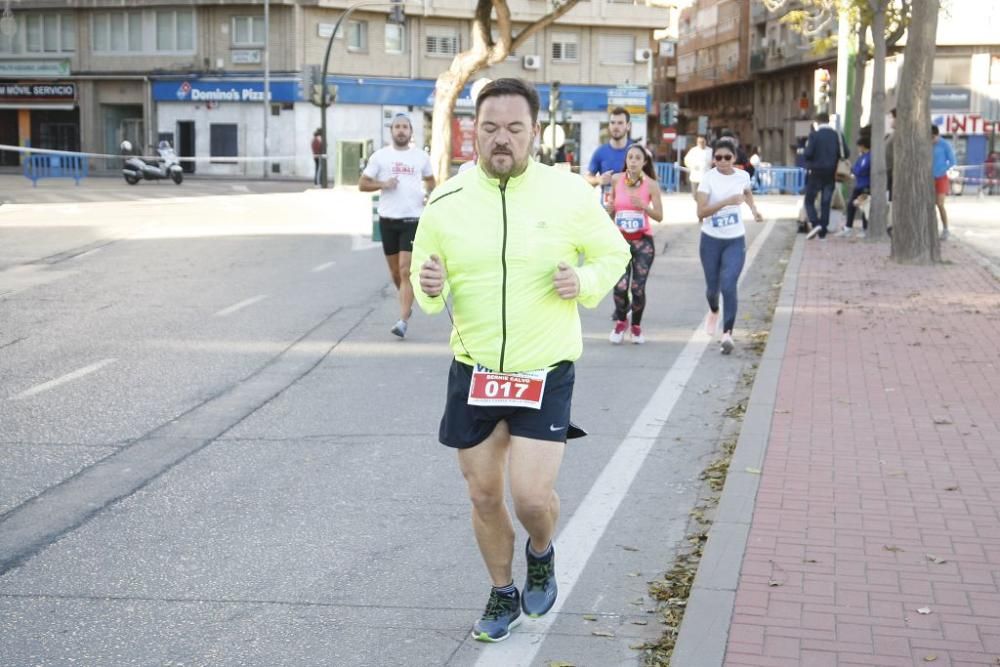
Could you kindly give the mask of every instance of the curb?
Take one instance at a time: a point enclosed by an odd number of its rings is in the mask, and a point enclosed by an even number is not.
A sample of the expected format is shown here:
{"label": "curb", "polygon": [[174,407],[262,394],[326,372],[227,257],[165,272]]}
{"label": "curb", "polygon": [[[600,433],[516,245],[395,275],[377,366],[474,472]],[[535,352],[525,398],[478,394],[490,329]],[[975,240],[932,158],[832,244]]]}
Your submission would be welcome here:
{"label": "curb", "polygon": [[794,245],[777,303],[767,344],[755,377],[743,423],[720,500],[717,515],[710,530],[691,591],[671,661],[673,667],[721,667],[724,661],[738,582],[750,530],[761,474],[748,472],[747,468],[762,469],[770,434],[779,376],[786,349],[799,272],[805,246],[804,237],[799,235]]}

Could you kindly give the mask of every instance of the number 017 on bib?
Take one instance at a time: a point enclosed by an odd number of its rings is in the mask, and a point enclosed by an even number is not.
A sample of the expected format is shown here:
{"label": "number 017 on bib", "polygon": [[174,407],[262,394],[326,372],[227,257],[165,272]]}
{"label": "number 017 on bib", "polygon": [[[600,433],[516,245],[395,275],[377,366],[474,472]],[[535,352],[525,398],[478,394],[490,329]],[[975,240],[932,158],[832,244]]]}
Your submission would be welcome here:
{"label": "number 017 on bib", "polygon": [[523,407],[539,409],[543,398],[547,370],[513,373],[505,373],[495,372],[478,365],[473,370],[469,391],[468,404],[473,405],[498,407],[503,406]]}

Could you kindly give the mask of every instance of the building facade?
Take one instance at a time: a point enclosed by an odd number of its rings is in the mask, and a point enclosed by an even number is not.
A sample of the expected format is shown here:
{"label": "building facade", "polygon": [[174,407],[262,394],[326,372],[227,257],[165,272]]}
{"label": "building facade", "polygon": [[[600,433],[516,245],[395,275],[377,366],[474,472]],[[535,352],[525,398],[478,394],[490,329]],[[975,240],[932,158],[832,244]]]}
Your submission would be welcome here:
{"label": "building facade", "polygon": [[[262,175],[265,131],[270,173],[311,177],[313,164],[309,146],[313,130],[321,124],[320,107],[309,100],[335,24],[350,3],[345,0],[270,0],[266,39],[263,0],[174,3],[155,0],[127,3],[104,0],[72,5],[52,0],[25,0],[13,9],[17,28],[13,35],[0,35],[0,143],[115,155],[122,139],[128,139],[147,155],[160,139],[170,140],[190,171],[209,174]],[[331,162],[356,175],[359,155],[388,142],[387,119],[402,109],[414,115],[416,145],[428,145],[435,80],[456,53],[469,47],[475,0],[429,0],[407,4],[404,24],[390,23],[386,12],[355,11],[340,27],[331,47],[328,82],[337,97],[326,113]],[[644,139],[652,65],[652,30],[669,20],[669,9],[630,1],[592,0],[581,2],[556,23],[537,32],[503,62],[476,75],[485,77],[518,76],[537,84],[546,106],[550,82],[560,81],[561,116],[579,163],[600,143],[610,101],[642,97],[632,134]],[[509,0],[515,32],[544,15],[550,5],[533,0]],[[472,113],[467,89],[458,107],[455,137],[462,139],[462,117]],[[265,60],[271,98],[265,103]],[[15,153],[2,153],[7,163],[18,163]],[[95,168],[116,163],[95,161]]]}

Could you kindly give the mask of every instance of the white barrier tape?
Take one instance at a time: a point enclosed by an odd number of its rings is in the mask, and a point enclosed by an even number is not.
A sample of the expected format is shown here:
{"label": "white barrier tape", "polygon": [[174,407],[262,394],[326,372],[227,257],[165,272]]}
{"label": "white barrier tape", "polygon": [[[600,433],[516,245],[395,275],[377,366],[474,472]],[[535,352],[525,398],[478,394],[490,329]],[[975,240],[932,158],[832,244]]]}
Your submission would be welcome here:
{"label": "white barrier tape", "polygon": [[[111,159],[122,160],[136,157],[140,159],[158,161],[163,159],[159,156],[119,155],[65,151],[46,149],[0,144],[0,151],[9,151],[30,154],[65,156],[77,156],[100,159]],[[300,159],[300,156],[289,156],[250,157],[226,157],[218,156],[196,157],[177,157],[178,162],[227,162],[284,161]]]}

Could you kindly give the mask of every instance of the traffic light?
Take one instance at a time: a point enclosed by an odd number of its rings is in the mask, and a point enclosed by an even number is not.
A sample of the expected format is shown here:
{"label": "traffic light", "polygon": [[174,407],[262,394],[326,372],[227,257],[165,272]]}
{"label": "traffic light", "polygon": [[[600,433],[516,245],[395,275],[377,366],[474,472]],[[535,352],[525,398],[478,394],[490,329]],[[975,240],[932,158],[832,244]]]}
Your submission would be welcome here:
{"label": "traffic light", "polygon": [[669,127],[674,126],[677,122],[677,118],[679,110],[679,105],[675,102],[663,102],[661,106],[660,125],[664,127]]}
{"label": "traffic light", "polygon": [[405,12],[402,0],[392,0],[392,4],[387,22],[400,25],[405,24]]}
{"label": "traffic light", "polygon": [[560,107],[560,81],[553,81],[550,88],[549,110],[550,114],[550,122],[555,124],[556,118],[556,112]]}
{"label": "traffic light", "polygon": [[[310,97],[310,101],[317,106],[323,106],[322,99],[322,85],[318,83],[312,86]],[[329,84],[326,87],[326,106],[328,106],[335,102],[337,94],[337,86]]]}
{"label": "traffic light", "polygon": [[815,106],[818,111],[827,111],[829,103],[831,75],[829,70],[824,68],[817,68],[814,73],[814,93],[813,97]]}

